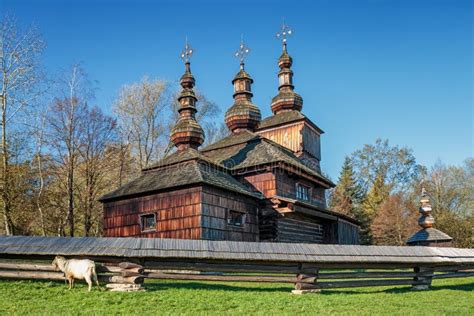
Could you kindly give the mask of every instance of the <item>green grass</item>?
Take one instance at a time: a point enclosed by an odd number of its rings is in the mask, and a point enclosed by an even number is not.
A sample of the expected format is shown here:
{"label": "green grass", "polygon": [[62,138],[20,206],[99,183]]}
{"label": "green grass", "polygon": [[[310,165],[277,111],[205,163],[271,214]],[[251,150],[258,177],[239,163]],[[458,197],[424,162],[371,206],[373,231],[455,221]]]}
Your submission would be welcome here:
{"label": "green grass", "polygon": [[147,283],[148,292],[128,293],[108,292],[95,289],[88,293],[84,284],[79,282],[76,288],[70,291],[60,282],[24,281],[0,281],[0,315],[73,314],[136,314],[145,315],[168,314],[259,314],[263,315],[286,314],[299,314],[314,315],[318,314],[375,315],[385,314],[390,315],[474,315],[474,277],[462,279],[435,280],[431,291],[413,292],[407,286],[327,290],[318,294],[290,295],[291,285],[283,284],[232,283],[177,281],[159,281]]}

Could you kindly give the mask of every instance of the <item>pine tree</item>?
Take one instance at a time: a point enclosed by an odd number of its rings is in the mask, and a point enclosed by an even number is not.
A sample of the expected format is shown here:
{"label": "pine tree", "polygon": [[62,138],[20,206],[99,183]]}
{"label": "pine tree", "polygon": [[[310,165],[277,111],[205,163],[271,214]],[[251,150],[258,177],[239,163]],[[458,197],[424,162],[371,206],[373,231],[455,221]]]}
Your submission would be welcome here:
{"label": "pine tree", "polygon": [[362,208],[358,217],[359,221],[361,222],[360,229],[361,240],[361,244],[373,244],[373,238],[371,228],[373,221],[381,207],[385,200],[386,201],[390,194],[390,191],[388,187],[385,183],[383,173],[377,173],[374,183],[365,197],[362,203]]}
{"label": "pine tree", "polygon": [[336,211],[347,215],[353,217],[357,218],[359,205],[361,198],[361,191],[355,179],[352,163],[350,158],[346,156],[339,178],[338,183],[333,192],[331,202],[331,208]]}

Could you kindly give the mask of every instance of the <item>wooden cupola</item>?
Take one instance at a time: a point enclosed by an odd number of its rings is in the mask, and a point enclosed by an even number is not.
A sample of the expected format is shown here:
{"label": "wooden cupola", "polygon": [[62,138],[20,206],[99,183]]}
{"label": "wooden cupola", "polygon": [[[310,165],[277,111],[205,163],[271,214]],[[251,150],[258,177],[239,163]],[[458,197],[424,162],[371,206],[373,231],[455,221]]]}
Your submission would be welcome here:
{"label": "wooden cupola", "polygon": [[204,141],[204,131],[196,120],[195,115],[197,111],[196,104],[197,99],[193,90],[195,84],[195,80],[191,72],[189,59],[193,52],[193,51],[186,41],[186,45],[181,56],[185,63],[185,72],[181,78],[180,82],[182,87],[182,90],[178,98],[180,105],[178,110],[179,114],[179,118],[176,124],[173,128],[171,132],[170,138],[179,151],[189,148],[197,149]]}
{"label": "wooden cupola", "polygon": [[234,88],[234,92],[233,96],[234,100],[234,104],[229,108],[225,115],[225,122],[231,132],[236,133],[246,130],[254,132],[258,125],[261,119],[261,114],[259,108],[252,103],[252,96],[251,87],[253,80],[249,74],[244,70],[244,58],[250,51],[242,41],[238,50],[234,55],[240,59],[240,70],[236,75],[232,81]]}
{"label": "wooden cupola", "polygon": [[430,202],[429,196],[423,187],[420,202],[420,206],[419,211],[421,215],[420,216],[418,223],[421,229],[412,236],[411,236],[407,242],[408,245],[413,246],[444,246],[451,247],[452,237],[439,230],[435,229],[434,226],[435,221],[432,215],[431,216],[432,208]]}
{"label": "wooden cupola", "polygon": [[277,114],[284,111],[294,110],[301,111],[303,104],[303,100],[301,96],[294,92],[293,77],[293,72],[291,68],[293,61],[290,55],[288,54],[287,49],[286,37],[292,34],[290,29],[285,30],[285,26],[284,24],[282,31],[279,33],[283,40],[283,51],[278,61],[278,65],[280,69],[278,74],[279,82],[279,94],[272,99],[271,108],[273,113]]}

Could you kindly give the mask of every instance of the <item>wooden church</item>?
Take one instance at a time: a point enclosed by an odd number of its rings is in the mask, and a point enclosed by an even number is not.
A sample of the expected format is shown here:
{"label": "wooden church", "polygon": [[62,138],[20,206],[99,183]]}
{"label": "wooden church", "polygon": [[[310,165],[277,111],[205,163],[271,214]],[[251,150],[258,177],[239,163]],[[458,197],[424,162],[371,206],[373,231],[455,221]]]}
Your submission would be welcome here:
{"label": "wooden church", "polygon": [[320,139],[323,131],[301,112],[303,105],[303,98],[294,91],[292,65],[292,59],[287,51],[286,37],[291,34],[285,26],[279,34],[283,41],[283,51],[278,61],[279,71],[278,75],[279,83],[278,94],[272,99],[271,108],[273,115],[262,120],[259,108],[253,103],[251,86],[254,81],[244,68],[244,57],[249,51],[242,42],[236,56],[241,59],[240,70],[232,81],[234,88],[234,102],[224,116],[231,135],[200,149],[204,139],[203,130],[195,118],[197,99],[193,90],[195,80],[191,72],[189,57],[193,52],[187,44],[182,56],[185,63],[185,72],[181,78],[182,90],[178,98],[180,103],[179,118],[171,133],[171,140],[178,150],[157,163],[143,170],[141,176],[101,198],[104,209],[104,223],[103,232],[105,237],[140,237],[248,241],[297,242],[336,244],[359,244],[359,229],[357,221],[345,215],[329,210],[326,205],[325,191],[335,186],[321,174],[320,163],[321,158]]}

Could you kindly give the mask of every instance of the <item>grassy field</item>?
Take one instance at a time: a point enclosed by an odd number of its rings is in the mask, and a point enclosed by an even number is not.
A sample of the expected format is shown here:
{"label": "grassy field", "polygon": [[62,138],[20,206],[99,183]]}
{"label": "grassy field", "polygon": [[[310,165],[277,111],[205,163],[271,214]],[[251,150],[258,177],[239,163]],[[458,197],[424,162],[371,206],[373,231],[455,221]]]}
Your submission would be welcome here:
{"label": "grassy field", "polygon": [[62,282],[23,281],[0,281],[0,315],[73,314],[138,314],[142,315],[171,314],[300,314],[313,315],[317,314],[406,315],[474,315],[474,278],[435,280],[431,291],[415,292],[406,287],[388,287],[328,290],[318,294],[290,295],[291,285],[278,284],[232,283],[192,282],[188,281],[158,281],[147,283],[148,291],[139,293],[122,293],[101,291],[96,289],[88,293],[84,284],[80,283],[70,292]]}

